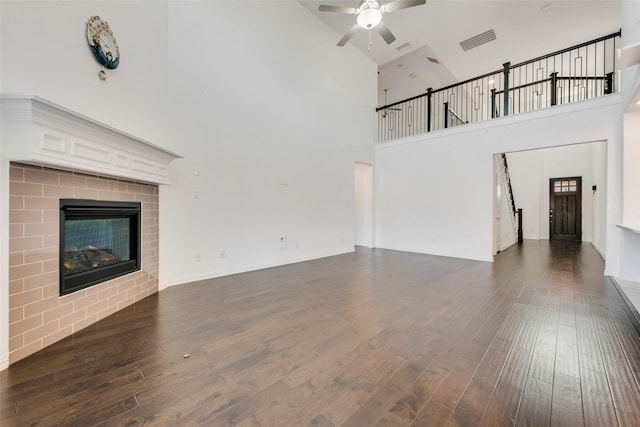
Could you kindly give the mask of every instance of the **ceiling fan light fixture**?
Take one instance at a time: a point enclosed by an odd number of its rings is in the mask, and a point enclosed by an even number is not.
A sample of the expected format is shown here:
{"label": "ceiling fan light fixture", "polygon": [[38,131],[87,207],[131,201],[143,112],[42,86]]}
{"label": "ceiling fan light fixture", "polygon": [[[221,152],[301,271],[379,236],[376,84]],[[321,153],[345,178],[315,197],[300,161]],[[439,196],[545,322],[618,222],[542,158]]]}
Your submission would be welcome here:
{"label": "ceiling fan light fixture", "polygon": [[357,18],[357,22],[359,26],[365,29],[369,29],[373,28],[379,24],[382,18],[382,15],[379,9],[371,7],[364,10],[358,14]]}

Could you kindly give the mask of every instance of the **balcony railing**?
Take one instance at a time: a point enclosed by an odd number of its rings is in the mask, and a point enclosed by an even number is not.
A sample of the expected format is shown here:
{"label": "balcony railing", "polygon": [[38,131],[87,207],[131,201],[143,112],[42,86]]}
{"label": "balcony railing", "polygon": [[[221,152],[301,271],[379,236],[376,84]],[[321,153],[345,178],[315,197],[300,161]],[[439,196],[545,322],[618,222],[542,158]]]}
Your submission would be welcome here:
{"label": "balcony railing", "polygon": [[430,89],[424,94],[377,108],[378,118],[378,141],[382,142],[470,123],[476,123],[497,117],[533,111],[559,104],[567,104],[615,92],[614,78],[617,67],[617,51],[620,41],[621,31],[553,53],[514,65],[506,62],[501,69],[452,85],[436,90]]}

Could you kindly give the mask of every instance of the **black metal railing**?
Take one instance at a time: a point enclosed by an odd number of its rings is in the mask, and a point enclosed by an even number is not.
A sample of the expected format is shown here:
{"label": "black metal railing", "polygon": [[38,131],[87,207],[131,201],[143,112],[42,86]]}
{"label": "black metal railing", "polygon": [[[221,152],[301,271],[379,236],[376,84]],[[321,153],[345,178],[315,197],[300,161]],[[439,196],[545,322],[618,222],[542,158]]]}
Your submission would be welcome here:
{"label": "black metal railing", "polygon": [[601,96],[615,92],[614,78],[617,67],[617,48],[620,41],[621,31],[515,65],[506,62],[501,69],[436,90],[429,88],[426,93],[377,108],[378,118],[378,141],[381,142],[447,128],[468,123],[476,123],[497,117],[533,111],[551,106],[570,103]]}

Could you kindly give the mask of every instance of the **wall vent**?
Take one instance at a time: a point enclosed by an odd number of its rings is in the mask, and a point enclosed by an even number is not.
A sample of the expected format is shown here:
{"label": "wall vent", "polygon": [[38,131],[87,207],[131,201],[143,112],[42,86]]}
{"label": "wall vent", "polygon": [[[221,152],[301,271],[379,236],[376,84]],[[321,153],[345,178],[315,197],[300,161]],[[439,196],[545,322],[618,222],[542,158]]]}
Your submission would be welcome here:
{"label": "wall vent", "polygon": [[397,47],[396,48],[398,52],[404,51],[405,50],[411,47],[411,44],[407,42]]}
{"label": "wall vent", "polygon": [[489,42],[496,39],[495,31],[492,29],[482,33],[460,42],[461,48],[462,46],[463,51],[467,51]]}
{"label": "wall vent", "polygon": [[438,59],[430,57],[427,57],[428,60],[432,63],[439,64],[439,63]]}

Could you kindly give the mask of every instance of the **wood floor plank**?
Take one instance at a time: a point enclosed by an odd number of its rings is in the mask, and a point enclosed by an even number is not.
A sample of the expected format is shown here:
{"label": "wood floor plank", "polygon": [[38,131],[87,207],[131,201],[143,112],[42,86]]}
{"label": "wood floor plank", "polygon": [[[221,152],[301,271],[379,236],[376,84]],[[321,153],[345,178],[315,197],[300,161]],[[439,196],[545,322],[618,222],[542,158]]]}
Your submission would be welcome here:
{"label": "wood floor plank", "polygon": [[4,426],[45,425],[298,426],[332,427],[345,426],[514,426],[625,426],[640,425],[640,339],[616,288],[603,274],[604,262],[591,245],[572,242],[525,241],[524,245],[507,249],[489,263],[359,247],[354,253],[172,287],[137,303],[11,366],[0,374],[0,424]]}

